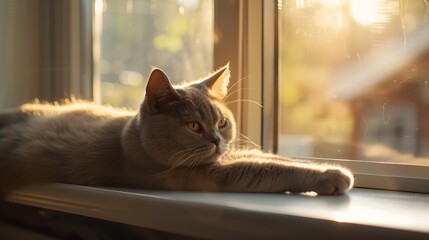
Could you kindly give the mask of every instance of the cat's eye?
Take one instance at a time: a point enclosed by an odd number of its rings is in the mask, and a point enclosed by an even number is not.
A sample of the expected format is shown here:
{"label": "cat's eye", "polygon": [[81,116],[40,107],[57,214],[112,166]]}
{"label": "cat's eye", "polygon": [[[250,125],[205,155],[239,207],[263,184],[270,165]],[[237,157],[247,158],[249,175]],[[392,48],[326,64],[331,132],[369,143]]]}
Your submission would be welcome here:
{"label": "cat's eye", "polygon": [[228,121],[227,118],[222,118],[218,123],[218,128],[224,128],[228,125]]}
{"label": "cat's eye", "polygon": [[190,130],[196,132],[200,131],[201,128],[199,123],[195,122],[187,122],[186,125]]}

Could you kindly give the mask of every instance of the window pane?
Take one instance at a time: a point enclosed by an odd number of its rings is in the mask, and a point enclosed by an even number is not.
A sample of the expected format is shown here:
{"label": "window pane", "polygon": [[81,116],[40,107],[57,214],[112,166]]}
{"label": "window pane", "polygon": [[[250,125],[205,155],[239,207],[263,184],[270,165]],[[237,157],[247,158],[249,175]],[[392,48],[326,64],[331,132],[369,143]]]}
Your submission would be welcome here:
{"label": "window pane", "polygon": [[153,67],[157,67],[163,69],[174,83],[201,78],[213,69],[213,0],[165,0],[161,1],[145,0],[96,0],[95,5],[95,12],[101,17],[100,26],[101,24],[100,52],[99,69],[101,102],[115,106],[136,108],[142,99],[148,75]]}
{"label": "window pane", "polygon": [[428,22],[429,12],[427,1],[371,0],[302,0],[290,1],[282,0],[279,20],[280,66],[280,86],[279,90],[280,116],[279,152],[290,156],[365,160],[429,165],[429,27]]}

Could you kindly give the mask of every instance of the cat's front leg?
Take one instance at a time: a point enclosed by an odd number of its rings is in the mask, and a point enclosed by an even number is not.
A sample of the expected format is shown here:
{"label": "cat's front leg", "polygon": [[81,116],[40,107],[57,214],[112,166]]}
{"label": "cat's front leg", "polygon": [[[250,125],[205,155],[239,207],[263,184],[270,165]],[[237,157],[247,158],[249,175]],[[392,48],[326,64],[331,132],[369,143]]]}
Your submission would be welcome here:
{"label": "cat's front leg", "polygon": [[313,191],[323,195],[337,195],[342,194],[351,189],[354,183],[354,179],[353,175],[349,170],[338,167],[328,167],[318,178],[315,185],[314,189],[310,189]]}
{"label": "cat's front leg", "polygon": [[342,194],[353,186],[353,176],[351,172],[341,167],[326,166],[289,162],[275,162],[268,160],[239,160],[213,166],[209,174],[210,178],[216,182],[221,191],[246,192],[293,192],[295,193],[313,191],[323,195],[333,195]]}
{"label": "cat's front leg", "polygon": [[286,158],[284,162],[282,157],[274,155],[261,153],[261,155],[252,155],[244,154],[225,156],[224,161],[220,161],[213,165],[191,169],[177,170],[174,179],[173,189],[180,190],[209,191],[232,192],[291,192],[296,193],[313,191],[323,195],[335,195],[342,194],[348,190],[353,186],[353,174],[348,170],[341,167],[321,165],[307,163],[295,162]]}

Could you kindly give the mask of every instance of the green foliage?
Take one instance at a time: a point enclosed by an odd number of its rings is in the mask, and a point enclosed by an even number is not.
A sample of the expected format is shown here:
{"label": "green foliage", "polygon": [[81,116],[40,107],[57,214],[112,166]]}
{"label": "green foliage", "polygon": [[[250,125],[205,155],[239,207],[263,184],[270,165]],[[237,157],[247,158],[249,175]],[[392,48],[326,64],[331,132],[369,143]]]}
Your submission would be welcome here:
{"label": "green foliage", "polygon": [[[107,7],[103,15],[103,24],[102,29],[100,70],[102,102],[115,106],[123,106],[135,109],[140,103],[144,94],[144,85],[153,66],[164,69],[173,82],[181,82],[185,80],[193,80],[205,75],[213,69],[213,17],[212,0],[202,0],[190,2],[184,6],[180,5],[181,1],[168,0],[155,2],[150,0],[134,1],[132,5],[126,0],[106,0]],[[130,81],[124,78],[137,74],[122,74],[126,72],[137,73],[144,77],[143,81]]]}

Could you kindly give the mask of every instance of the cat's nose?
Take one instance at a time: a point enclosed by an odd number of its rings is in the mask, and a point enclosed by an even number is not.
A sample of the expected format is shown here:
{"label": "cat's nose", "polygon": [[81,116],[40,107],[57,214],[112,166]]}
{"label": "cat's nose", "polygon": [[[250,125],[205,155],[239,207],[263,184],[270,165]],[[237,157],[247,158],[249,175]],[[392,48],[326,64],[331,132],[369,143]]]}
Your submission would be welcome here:
{"label": "cat's nose", "polygon": [[220,136],[218,134],[214,133],[209,136],[209,141],[216,145],[217,147],[219,144],[220,140]]}

